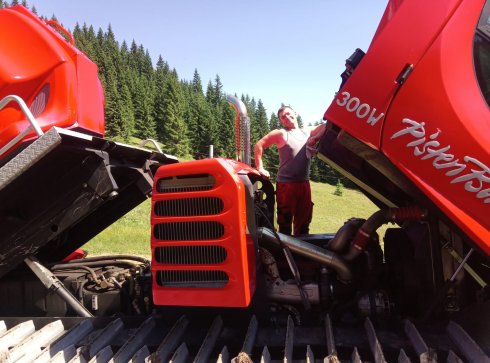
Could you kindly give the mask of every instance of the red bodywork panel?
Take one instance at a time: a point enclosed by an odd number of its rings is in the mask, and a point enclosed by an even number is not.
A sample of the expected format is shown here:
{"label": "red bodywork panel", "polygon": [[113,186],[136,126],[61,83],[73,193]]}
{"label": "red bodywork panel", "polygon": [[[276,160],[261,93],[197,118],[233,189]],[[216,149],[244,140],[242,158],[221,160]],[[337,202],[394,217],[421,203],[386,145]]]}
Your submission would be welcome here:
{"label": "red bodywork panel", "polygon": [[255,289],[256,252],[254,243],[247,226],[246,186],[241,176],[257,172],[245,164],[225,159],[205,159],[160,167],[156,173],[152,199],[152,213],[151,217],[152,233],[151,242],[152,260],[153,296],[155,305],[244,307],[249,305]]}
{"label": "red bodywork panel", "polygon": [[[355,137],[386,155],[390,161],[414,182],[447,216],[485,251],[490,255],[490,220],[489,216],[490,190],[490,159],[489,155],[490,135],[489,108],[478,85],[473,61],[473,42],[477,24],[485,1],[455,1],[433,2],[415,0],[389,5],[384,18],[366,55],[325,114],[325,118],[342,128]],[[402,85],[395,82],[406,64],[413,64],[413,71]],[[373,116],[384,115],[377,120],[361,117],[367,110],[376,110]]]}
{"label": "red bodywork panel", "polygon": [[[44,132],[54,126],[65,128],[77,128],[98,136],[104,136],[104,99],[102,87],[98,75],[97,66],[86,56],[69,43],[51,27],[33,13],[21,6],[15,6],[10,8],[0,9],[0,54],[0,100],[9,95],[17,95],[23,99],[34,115]],[[17,105],[11,102],[0,113],[0,148],[28,127],[29,123]],[[26,139],[35,135],[33,131]]]}

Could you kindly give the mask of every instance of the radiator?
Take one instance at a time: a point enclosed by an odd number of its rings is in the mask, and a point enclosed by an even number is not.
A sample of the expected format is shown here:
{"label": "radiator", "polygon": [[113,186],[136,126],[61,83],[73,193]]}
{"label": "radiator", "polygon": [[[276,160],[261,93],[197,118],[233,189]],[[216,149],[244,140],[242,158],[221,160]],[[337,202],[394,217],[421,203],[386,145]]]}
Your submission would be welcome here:
{"label": "radiator", "polygon": [[152,232],[151,240],[152,260],[153,300],[156,305],[245,307],[249,305],[255,289],[256,250],[253,239],[247,226],[247,205],[246,201],[251,183],[246,183],[247,173],[254,172],[248,165],[231,160],[217,158],[193,161],[165,166],[158,169],[153,187],[151,220]]}

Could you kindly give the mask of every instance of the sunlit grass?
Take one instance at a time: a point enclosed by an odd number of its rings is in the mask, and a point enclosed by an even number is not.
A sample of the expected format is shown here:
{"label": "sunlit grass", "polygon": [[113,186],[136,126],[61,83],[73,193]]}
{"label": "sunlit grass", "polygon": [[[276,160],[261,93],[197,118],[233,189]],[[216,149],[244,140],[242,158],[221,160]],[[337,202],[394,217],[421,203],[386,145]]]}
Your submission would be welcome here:
{"label": "sunlit grass", "polygon": [[[151,257],[150,244],[150,200],[147,200],[87,243],[83,247],[90,255],[107,254],[134,254],[147,257]],[[335,195],[336,187],[328,184],[311,182],[314,205],[313,219],[310,229],[310,233],[334,233],[351,217],[367,218],[377,210],[376,206],[359,191],[343,188],[341,196]],[[383,227],[379,233],[383,233]]]}

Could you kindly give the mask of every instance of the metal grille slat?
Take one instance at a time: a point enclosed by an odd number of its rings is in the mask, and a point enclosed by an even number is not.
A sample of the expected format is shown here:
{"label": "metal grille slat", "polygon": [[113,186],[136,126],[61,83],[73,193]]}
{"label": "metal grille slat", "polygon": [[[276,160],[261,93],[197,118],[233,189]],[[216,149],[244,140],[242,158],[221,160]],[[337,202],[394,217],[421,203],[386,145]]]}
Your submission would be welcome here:
{"label": "metal grille slat", "polygon": [[222,223],[214,221],[201,221],[197,222],[180,222],[160,223],[154,226],[154,235],[156,239],[164,241],[187,241],[210,240],[215,240],[221,238],[224,234],[224,227]]}
{"label": "metal grille slat", "polygon": [[180,265],[203,264],[216,264],[223,263],[227,257],[227,252],[225,248],[220,246],[164,246],[155,248],[155,258],[158,263],[167,264]]}
{"label": "metal grille slat", "polygon": [[215,179],[212,175],[206,174],[190,174],[192,175],[176,176],[174,177],[162,178],[157,181],[157,191],[160,193],[180,193],[200,191],[204,191],[212,189],[215,185]]}
{"label": "metal grille slat", "polygon": [[216,270],[164,270],[162,271],[157,271],[157,283],[162,286],[173,287],[181,287],[192,288],[190,287],[200,288],[204,287],[211,288],[223,288],[229,281],[228,275],[224,271]]}
{"label": "metal grille slat", "polygon": [[155,215],[162,217],[196,216],[213,215],[221,213],[224,208],[224,203],[220,198],[214,197],[203,197],[199,198],[187,198],[168,200],[163,200],[155,202]]}

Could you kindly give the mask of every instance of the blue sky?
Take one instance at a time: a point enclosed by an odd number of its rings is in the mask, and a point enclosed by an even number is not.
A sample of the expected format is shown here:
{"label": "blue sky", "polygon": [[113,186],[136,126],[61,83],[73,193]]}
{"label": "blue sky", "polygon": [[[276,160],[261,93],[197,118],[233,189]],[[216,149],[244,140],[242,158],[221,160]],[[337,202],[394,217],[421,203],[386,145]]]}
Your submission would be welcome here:
{"label": "blue sky", "polygon": [[96,31],[100,27],[105,31],[110,23],[119,43],[125,39],[129,45],[133,39],[148,49],[154,64],[160,55],[177,71],[181,79],[192,79],[194,68],[198,70],[204,87],[219,74],[223,87],[223,92],[233,94],[247,94],[263,101],[269,115],[277,110],[281,103],[291,104],[299,113],[306,124],[320,120],[338,88],[345,60],[358,47],[366,51],[387,4],[387,0],[353,0],[347,1],[335,0],[249,0],[245,1],[221,0],[143,0],[139,1],[115,0],[90,0],[78,1],[56,0],[28,0],[28,4],[36,7],[38,14],[50,17],[53,13],[65,27],[72,30],[76,23],[93,25]]}

